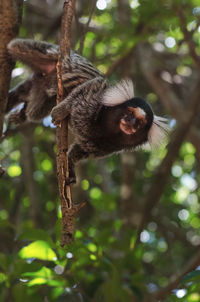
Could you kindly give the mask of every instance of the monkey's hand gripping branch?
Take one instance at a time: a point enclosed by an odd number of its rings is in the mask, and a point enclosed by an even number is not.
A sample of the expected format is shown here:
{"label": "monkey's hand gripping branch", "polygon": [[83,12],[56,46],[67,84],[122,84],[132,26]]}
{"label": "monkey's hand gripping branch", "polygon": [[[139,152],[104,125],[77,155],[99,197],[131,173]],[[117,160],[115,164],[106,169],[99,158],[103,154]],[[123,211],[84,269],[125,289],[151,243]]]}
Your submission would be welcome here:
{"label": "monkey's hand gripping branch", "polygon": [[[66,117],[60,124],[57,128],[56,134],[57,142],[57,171],[59,191],[61,201],[62,221],[62,227],[61,246],[68,244],[73,240],[74,236],[74,219],[75,215],[84,204],[76,205],[73,204],[71,196],[71,192],[69,183],[68,154],[68,121]],[[60,46],[59,57],[57,65],[57,78],[58,84],[57,105],[63,100],[63,85],[62,81],[61,68],[63,59],[69,57],[70,49],[70,39],[71,25],[74,12],[74,0],[67,0],[64,2],[63,13],[61,28],[61,33]]]}

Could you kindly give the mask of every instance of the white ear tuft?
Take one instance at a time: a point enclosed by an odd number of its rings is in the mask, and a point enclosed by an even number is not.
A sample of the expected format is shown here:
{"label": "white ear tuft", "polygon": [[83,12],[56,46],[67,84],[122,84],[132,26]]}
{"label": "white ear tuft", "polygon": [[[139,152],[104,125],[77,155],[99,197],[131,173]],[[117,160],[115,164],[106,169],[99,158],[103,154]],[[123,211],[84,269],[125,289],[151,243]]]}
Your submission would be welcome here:
{"label": "white ear tuft", "polygon": [[151,146],[156,148],[157,147],[164,141],[170,130],[170,129],[167,123],[168,121],[167,119],[154,115],[154,119],[148,135],[148,140]]}
{"label": "white ear tuft", "polygon": [[104,94],[103,97],[102,103],[106,106],[114,106],[119,105],[123,103],[128,100],[132,99],[134,97],[134,93],[133,82],[129,79],[123,79],[115,85],[110,87],[106,89]]}

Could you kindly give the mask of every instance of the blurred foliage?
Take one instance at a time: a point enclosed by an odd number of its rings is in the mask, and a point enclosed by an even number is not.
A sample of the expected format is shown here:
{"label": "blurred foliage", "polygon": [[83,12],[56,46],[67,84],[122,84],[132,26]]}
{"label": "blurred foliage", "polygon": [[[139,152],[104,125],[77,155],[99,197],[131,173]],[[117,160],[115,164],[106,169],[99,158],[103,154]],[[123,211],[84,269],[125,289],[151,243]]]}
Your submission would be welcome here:
{"label": "blurred foliage", "polygon": [[[66,301],[75,302],[129,302],[142,301],[167,285],[171,277],[183,268],[199,249],[200,243],[200,208],[199,204],[200,190],[198,186],[200,182],[199,155],[191,142],[184,142],[172,168],[170,177],[159,204],[153,211],[152,218],[140,235],[140,242],[136,244],[137,228],[137,215],[132,217],[133,224],[127,222],[127,214],[124,210],[122,187],[122,176],[123,164],[119,155],[97,161],[92,159],[79,165],[78,172],[80,179],[78,186],[74,187],[73,194],[76,202],[87,201],[87,205],[78,215],[76,224],[77,228],[74,242],[66,248],[60,248],[61,216],[57,185],[55,162],[55,130],[48,117],[42,123],[28,128],[3,141],[0,148],[0,157],[7,172],[0,182],[0,301],[17,302],[25,301],[34,302]],[[157,43],[168,53],[182,52],[184,55],[177,69],[177,74],[183,75],[193,69],[193,62],[184,39],[176,9],[180,8],[184,13],[189,31],[197,28],[193,36],[196,44],[196,51],[200,55],[200,28],[199,24],[200,8],[198,0],[153,0],[129,0],[129,25],[120,21],[124,11],[119,11],[120,0],[98,0],[91,24],[91,30],[87,33],[83,52],[101,71],[106,72],[114,61],[122,57],[141,42],[148,41],[152,44]],[[44,39],[53,42],[58,42],[60,18],[63,1],[45,0],[36,1],[26,0],[24,4],[24,13],[20,36],[29,38]],[[142,199],[151,184],[153,173],[167,152],[162,146],[159,150],[147,150],[132,154],[134,161],[133,170],[134,176],[128,186],[133,193],[132,204],[133,215],[141,212]],[[175,289],[161,301],[200,302],[200,272],[198,268],[186,275]],[[136,84],[136,92],[146,98],[158,114],[167,114],[166,109],[161,106],[157,97],[146,82],[136,62],[132,63],[126,62],[125,66],[117,68],[110,78],[115,81],[131,65],[131,74]],[[90,1],[78,1],[77,16],[80,25],[86,23],[89,13]],[[29,71],[21,63],[17,63],[13,73],[12,86],[26,78]],[[73,45],[78,49],[82,31],[75,28]],[[27,169],[32,172],[27,174]]]}

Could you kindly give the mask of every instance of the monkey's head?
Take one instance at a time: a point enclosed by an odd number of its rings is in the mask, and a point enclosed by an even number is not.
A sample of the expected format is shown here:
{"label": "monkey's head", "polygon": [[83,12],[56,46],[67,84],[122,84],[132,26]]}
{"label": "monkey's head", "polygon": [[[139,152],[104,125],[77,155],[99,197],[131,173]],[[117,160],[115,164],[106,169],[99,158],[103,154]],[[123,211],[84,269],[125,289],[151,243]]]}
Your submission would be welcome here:
{"label": "monkey's head", "polygon": [[103,104],[112,110],[114,115],[115,111],[116,121],[118,118],[118,123],[120,130],[123,134],[127,136],[127,141],[132,142],[132,146],[137,146],[147,142],[149,142],[151,146],[158,146],[162,142],[166,135],[168,131],[167,119],[156,116],[153,112],[150,106],[144,99],[137,97],[133,97],[134,93],[133,88],[133,84],[131,80],[123,80],[116,85],[107,89],[104,94],[103,99]]}

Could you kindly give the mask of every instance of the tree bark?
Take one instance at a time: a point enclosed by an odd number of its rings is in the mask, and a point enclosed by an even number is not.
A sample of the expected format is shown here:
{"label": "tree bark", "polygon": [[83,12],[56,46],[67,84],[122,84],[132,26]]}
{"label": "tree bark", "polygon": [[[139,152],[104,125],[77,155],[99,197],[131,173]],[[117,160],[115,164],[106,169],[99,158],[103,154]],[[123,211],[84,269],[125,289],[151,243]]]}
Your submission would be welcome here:
{"label": "tree bark", "polygon": [[[11,76],[11,72],[14,65],[13,61],[11,59],[8,55],[7,50],[7,44],[18,34],[19,26],[21,22],[22,12],[23,0],[0,0],[0,38],[1,36],[0,43],[0,109],[0,138],[2,135],[3,129],[4,115],[6,107],[9,87]],[[4,170],[0,164],[0,178],[4,174]]]}
{"label": "tree bark", "polygon": [[0,136],[1,136],[3,128],[4,114],[6,106],[10,80],[11,78],[11,72],[14,65],[13,61],[11,59],[8,55],[7,50],[7,44],[18,34],[19,26],[21,22],[23,0],[0,0],[0,38],[1,36],[0,45],[0,109],[1,107],[0,114]]}

